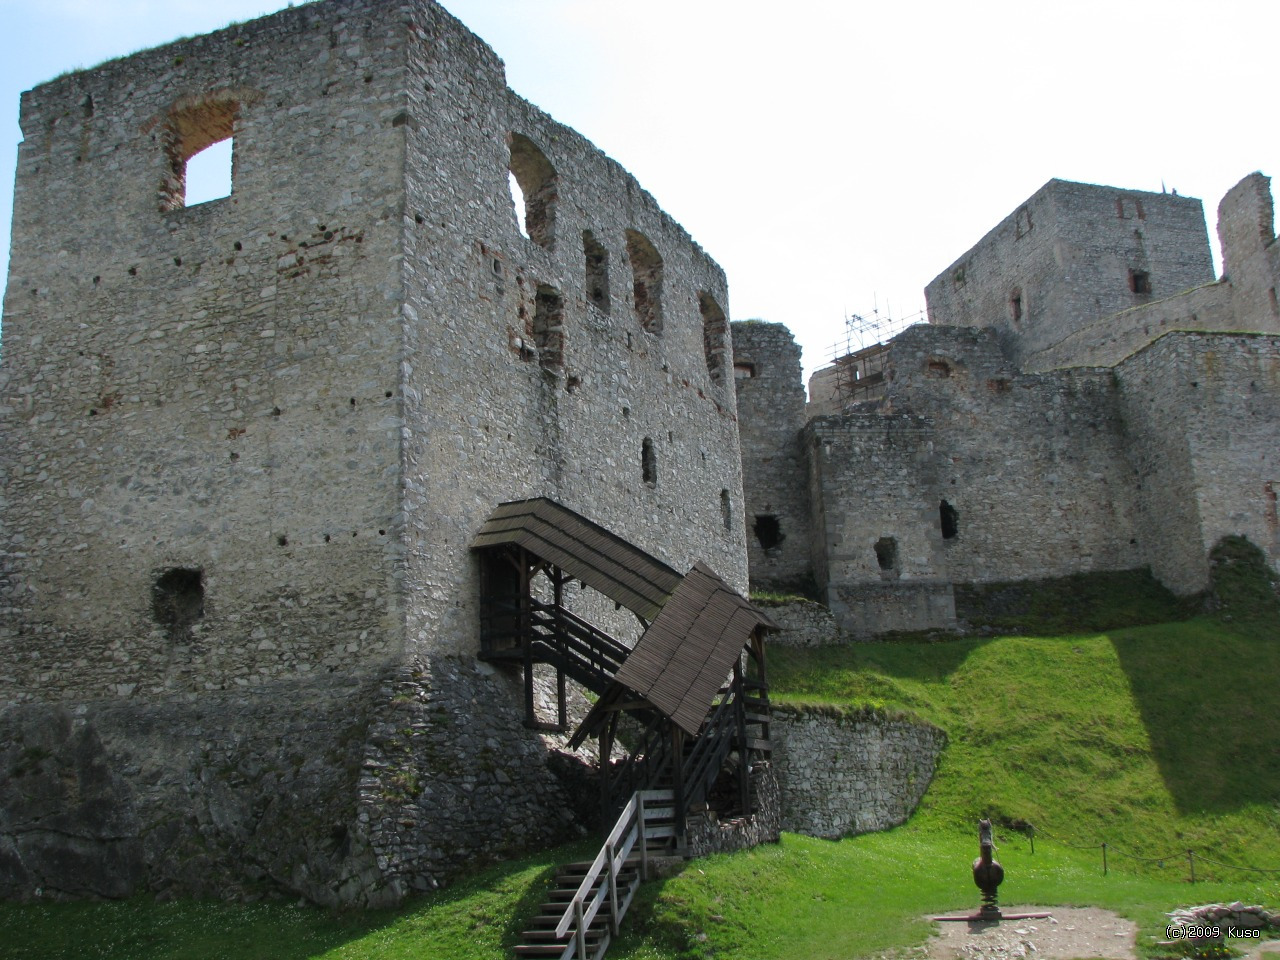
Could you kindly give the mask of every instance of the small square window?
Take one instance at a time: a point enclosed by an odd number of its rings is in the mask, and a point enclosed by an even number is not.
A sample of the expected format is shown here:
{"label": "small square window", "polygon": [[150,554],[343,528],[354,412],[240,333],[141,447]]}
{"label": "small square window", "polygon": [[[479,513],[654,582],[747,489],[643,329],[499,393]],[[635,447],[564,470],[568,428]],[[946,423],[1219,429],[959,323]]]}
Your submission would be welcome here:
{"label": "small square window", "polygon": [[1140,295],[1150,295],[1152,291],[1150,277],[1149,273],[1145,271],[1130,270],[1129,275],[1129,283],[1131,292]]}

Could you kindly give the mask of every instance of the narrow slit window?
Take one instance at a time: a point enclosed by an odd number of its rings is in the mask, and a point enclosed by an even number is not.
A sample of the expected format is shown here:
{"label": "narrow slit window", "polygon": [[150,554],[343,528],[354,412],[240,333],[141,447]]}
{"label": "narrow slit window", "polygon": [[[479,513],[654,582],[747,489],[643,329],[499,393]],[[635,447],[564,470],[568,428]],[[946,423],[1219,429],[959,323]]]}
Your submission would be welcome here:
{"label": "narrow slit window", "polygon": [[959,518],[958,511],[947,500],[943,499],[940,504],[940,519],[941,533],[944,540],[948,540],[956,538],[958,534],[958,524]]}
{"label": "narrow slit window", "polygon": [[645,437],[642,442],[641,461],[643,482],[651,486],[656,485],[657,481],[656,453],[652,439]]}
{"label": "narrow slit window", "polygon": [[722,489],[720,493],[721,511],[724,528],[727,532],[732,529],[732,507],[731,498],[728,489]]}

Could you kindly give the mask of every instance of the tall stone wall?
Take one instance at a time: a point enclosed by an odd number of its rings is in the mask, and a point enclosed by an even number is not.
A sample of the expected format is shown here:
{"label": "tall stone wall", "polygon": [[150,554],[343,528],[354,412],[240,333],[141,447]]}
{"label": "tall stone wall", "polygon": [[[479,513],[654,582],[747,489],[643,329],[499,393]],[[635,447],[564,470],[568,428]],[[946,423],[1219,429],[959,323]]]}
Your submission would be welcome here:
{"label": "tall stone wall", "polygon": [[788,329],[780,324],[749,321],[733,323],[733,358],[743,454],[743,482],[746,499],[747,544],[751,584],[754,589],[808,592],[813,589],[810,513],[805,452],[800,441],[805,419],[805,393],[801,376],[801,351]]}
{"label": "tall stone wall", "polygon": [[[2,620],[8,653],[0,695],[10,701],[185,695],[374,667],[395,657],[403,642],[397,560],[401,416],[398,251],[404,130],[392,123],[403,99],[405,43],[396,18],[348,4],[308,7],[66,76],[24,94],[9,286],[4,305],[1,427],[8,483],[4,519],[12,611]],[[160,210],[169,166],[165,143],[176,123],[225,96],[237,105],[233,195],[198,206]],[[156,578],[169,569],[200,571],[203,613],[188,630],[167,631],[156,615]]]}
{"label": "tall stone wall", "polygon": [[[549,495],[684,570],[702,558],[739,590],[748,587],[743,505],[724,274],[619,166],[508,90],[495,54],[430,0],[326,0],[66,76],[25,94],[0,386],[0,451],[7,480],[0,547],[1,747],[10,761],[50,753],[15,790],[49,797],[66,823],[81,817],[52,758],[71,751],[92,777],[133,790],[127,829],[86,830],[81,859],[107,866],[127,846],[129,883],[198,891],[202,861],[213,884],[274,883],[323,902],[384,903],[446,879],[472,860],[565,835],[570,793],[546,764],[555,740],[524,729],[512,675],[476,667],[478,576],[469,546],[478,526],[499,501]],[[58,873],[55,833],[0,815],[0,888],[20,895]],[[222,134],[234,134],[232,195],[187,208],[176,185],[188,152]],[[243,838],[295,854],[302,871],[248,867]],[[73,718],[67,745],[45,746],[28,736],[52,710]],[[636,625],[578,591],[573,603],[630,637]],[[528,218],[520,230],[507,172],[523,182]],[[347,717],[295,736],[298,717]],[[202,842],[209,848],[191,868],[169,869]],[[176,731],[162,750],[148,733],[162,724]],[[240,717],[254,717],[253,742],[242,742]],[[135,771],[155,771],[154,783],[134,784]]]}
{"label": "tall stone wall", "polygon": [[939,530],[950,507],[952,536],[940,538],[951,580],[962,582],[988,582],[1061,576],[1075,571],[1129,569],[1142,563],[1133,538],[1133,479],[1126,463],[1121,411],[1112,374],[1104,369],[1082,368],[1042,374],[1020,374],[1003,357],[993,331],[919,326],[905,332],[891,346],[893,374],[888,401],[896,409],[928,416],[934,423],[936,476],[933,524]]}
{"label": "tall stone wall", "polygon": [[950,584],[1062,576],[1080,570],[1119,570],[1140,566],[1146,558],[1134,536],[1134,481],[1126,460],[1122,412],[1111,372],[1092,368],[1022,375],[1005,356],[996,330],[919,325],[891,341],[889,388],[881,408],[810,421],[812,492],[822,524],[828,602],[843,627],[856,635],[953,626],[955,614]]}
{"label": "tall stone wall", "polygon": [[994,326],[1006,333],[1019,356],[1031,357],[1093,321],[1213,280],[1212,264],[1201,202],[1191,198],[1052,180],[926,287],[930,322],[943,325]]}
{"label": "tall stone wall", "polygon": [[1232,534],[1245,536],[1264,550],[1274,566],[1280,563],[1280,545],[1277,541],[1276,496],[1278,462],[1276,439],[1280,428],[1280,337],[1261,334],[1200,334],[1176,331],[1163,337],[1116,368],[1126,419],[1129,457],[1140,483],[1138,533],[1145,560],[1162,582],[1179,592],[1194,592],[1208,586],[1208,551],[1221,537]]}

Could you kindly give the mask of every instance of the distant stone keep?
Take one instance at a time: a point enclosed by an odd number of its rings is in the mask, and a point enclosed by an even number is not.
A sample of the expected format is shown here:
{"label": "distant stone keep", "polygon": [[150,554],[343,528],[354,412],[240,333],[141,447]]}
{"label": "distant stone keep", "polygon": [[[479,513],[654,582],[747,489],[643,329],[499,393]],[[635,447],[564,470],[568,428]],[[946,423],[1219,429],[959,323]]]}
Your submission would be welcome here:
{"label": "distant stone keep", "polygon": [[[1056,577],[1082,572],[1147,568],[1179,594],[1200,591],[1208,584],[1208,551],[1224,535],[1244,535],[1280,564],[1276,497],[1280,482],[1280,246],[1276,242],[1268,177],[1253,173],[1229,192],[1218,209],[1226,275],[1215,281],[1199,200],[1052,180],[927,286],[930,324],[911,327],[885,345],[866,348],[813,375],[808,409],[797,387],[795,345],[783,326],[748,322],[733,325],[746,492],[754,587],[809,582],[852,636],[958,626],[953,586]],[[794,536],[811,546],[809,554],[786,547]]]}
{"label": "distant stone keep", "polygon": [[[324,903],[383,904],[437,884],[478,860],[575,834],[580,790],[568,754],[547,765],[565,735],[528,728],[557,724],[554,670],[526,707],[518,670],[479,662],[479,566],[472,539],[499,502],[548,497],[685,572],[702,559],[739,592],[747,586],[739,449],[724,273],[620,166],[509,90],[495,53],[430,0],[325,0],[65,76],[25,93],[0,383],[3,532],[0,559],[0,892],[9,895],[124,895],[143,888],[211,894],[279,887]],[[230,195],[188,206],[186,166],[205,146],[232,141]],[[642,625],[571,582],[556,599],[633,641]],[[581,716],[589,704],[570,690],[569,716]],[[520,223],[508,180],[524,195]]]}

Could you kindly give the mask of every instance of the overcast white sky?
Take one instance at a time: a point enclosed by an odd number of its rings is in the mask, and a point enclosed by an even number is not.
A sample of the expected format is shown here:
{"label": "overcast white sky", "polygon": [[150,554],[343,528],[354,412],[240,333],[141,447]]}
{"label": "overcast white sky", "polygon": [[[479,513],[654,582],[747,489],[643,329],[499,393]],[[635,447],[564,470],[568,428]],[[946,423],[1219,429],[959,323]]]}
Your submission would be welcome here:
{"label": "overcast white sky", "polygon": [[[807,369],[820,365],[843,334],[845,313],[909,315],[923,308],[923,286],[1051,177],[1159,191],[1163,184],[1204,200],[1212,223],[1220,195],[1253,169],[1280,175],[1280,97],[1277,90],[1280,3],[1275,0],[1003,0],[862,2],[843,0],[445,0],[446,7],[493,47],[506,63],[509,85],[620,161],[728,272],[732,319],[762,318],[790,325],[803,346]],[[0,0],[0,259],[7,263],[19,93],[64,71],[280,9],[276,0]]]}

